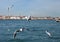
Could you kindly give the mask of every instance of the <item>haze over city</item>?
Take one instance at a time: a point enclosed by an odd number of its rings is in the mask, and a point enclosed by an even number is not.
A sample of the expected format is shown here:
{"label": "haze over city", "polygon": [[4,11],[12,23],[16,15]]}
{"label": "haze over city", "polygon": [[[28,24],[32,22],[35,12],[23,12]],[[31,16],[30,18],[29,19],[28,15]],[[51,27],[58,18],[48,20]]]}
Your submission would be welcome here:
{"label": "haze over city", "polygon": [[49,16],[56,17],[60,17],[60,0],[0,0],[0,15],[7,16],[9,15],[14,16],[39,16],[37,17],[44,16]]}

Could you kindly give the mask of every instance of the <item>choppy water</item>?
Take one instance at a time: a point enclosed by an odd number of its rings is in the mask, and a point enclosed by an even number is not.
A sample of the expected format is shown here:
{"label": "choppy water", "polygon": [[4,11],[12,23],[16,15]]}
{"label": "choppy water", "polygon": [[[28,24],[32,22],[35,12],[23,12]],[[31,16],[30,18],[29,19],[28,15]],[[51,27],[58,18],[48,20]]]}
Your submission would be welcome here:
{"label": "choppy water", "polygon": [[[55,20],[33,20],[29,21],[25,20],[0,20],[0,42],[60,42],[60,22],[56,22]],[[31,30],[29,31],[26,30],[17,34],[16,39],[13,39],[13,34],[16,29],[19,29],[24,27],[25,28],[29,28]],[[49,38],[49,36],[44,32],[47,30],[52,34],[53,38]]]}

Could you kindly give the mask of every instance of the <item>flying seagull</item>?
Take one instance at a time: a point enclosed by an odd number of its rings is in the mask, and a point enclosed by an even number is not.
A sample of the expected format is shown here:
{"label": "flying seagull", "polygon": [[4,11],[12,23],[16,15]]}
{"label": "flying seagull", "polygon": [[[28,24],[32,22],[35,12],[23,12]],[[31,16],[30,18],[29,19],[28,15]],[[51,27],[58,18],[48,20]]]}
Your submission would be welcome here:
{"label": "flying seagull", "polygon": [[17,30],[16,30],[13,35],[14,40],[15,39],[18,32],[21,32],[25,30],[26,29],[27,31],[31,31],[30,30],[26,28],[21,28]]}

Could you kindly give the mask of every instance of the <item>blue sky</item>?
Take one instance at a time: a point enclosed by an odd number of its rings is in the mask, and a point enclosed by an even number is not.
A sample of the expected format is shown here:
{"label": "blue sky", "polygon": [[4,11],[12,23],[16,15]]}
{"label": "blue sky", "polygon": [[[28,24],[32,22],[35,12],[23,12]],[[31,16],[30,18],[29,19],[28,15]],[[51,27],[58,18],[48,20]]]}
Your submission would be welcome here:
{"label": "blue sky", "polygon": [[[60,17],[60,0],[0,0],[0,15],[6,15],[4,16],[8,15],[19,16],[31,16],[29,15],[34,16],[40,16],[38,17],[43,16],[49,16],[56,17]],[[8,6],[9,8],[9,13],[8,10]]]}

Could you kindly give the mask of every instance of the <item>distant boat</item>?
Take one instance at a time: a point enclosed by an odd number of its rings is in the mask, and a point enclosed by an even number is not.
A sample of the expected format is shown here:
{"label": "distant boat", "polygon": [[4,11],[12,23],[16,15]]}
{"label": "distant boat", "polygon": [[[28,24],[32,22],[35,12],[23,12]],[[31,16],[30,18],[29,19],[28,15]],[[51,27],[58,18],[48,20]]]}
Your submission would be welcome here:
{"label": "distant boat", "polygon": [[57,19],[56,22],[60,22],[60,19]]}

